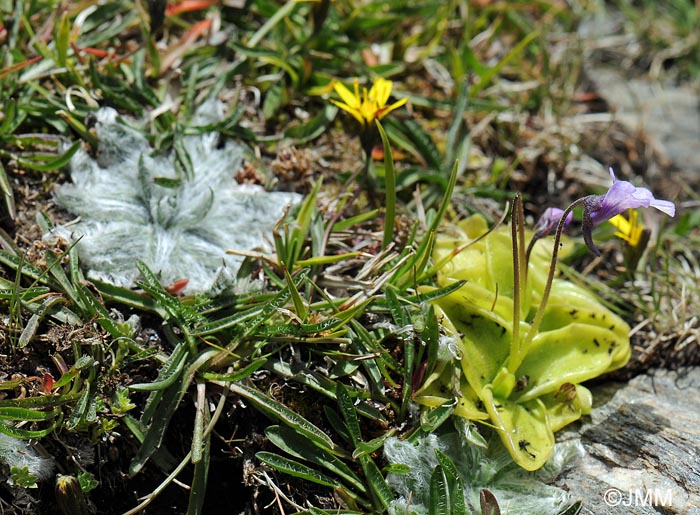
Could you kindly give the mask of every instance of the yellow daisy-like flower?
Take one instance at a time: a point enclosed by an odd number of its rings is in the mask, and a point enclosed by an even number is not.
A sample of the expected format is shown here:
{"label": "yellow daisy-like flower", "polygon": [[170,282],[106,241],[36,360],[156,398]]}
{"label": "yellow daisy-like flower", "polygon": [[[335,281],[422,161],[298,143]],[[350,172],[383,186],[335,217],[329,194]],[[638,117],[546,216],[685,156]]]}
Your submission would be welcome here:
{"label": "yellow daisy-like flower", "polygon": [[614,235],[626,241],[631,246],[636,248],[639,244],[644,229],[642,224],[638,220],[638,211],[630,209],[629,212],[628,218],[626,218],[621,215],[617,215],[608,220],[612,225],[619,230]]}
{"label": "yellow daisy-like flower", "polygon": [[332,103],[349,113],[361,124],[365,126],[372,124],[376,120],[380,120],[390,112],[406,104],[408,98],[405,97],[388,106],[386,105],[391,93],[393,82],[382,78],[376,78],[370,89],[362,87],[362,95],[360,95],[359,81],[355,77],[354,84],[354,92],[350,91],[346,86],[339,82],[334,83],[334,89],[343,101],[330,100]]}

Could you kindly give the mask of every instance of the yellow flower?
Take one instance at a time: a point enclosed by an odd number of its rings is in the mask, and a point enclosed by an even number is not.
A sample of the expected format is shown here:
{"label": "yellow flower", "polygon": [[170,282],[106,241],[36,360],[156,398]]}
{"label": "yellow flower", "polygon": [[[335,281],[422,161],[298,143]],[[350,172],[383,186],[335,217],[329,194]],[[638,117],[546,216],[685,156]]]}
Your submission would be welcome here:
{"label": "yellow flower", "polygon": [[608,220],[612,225],[619,230],[614,235],[626,241],[630,246],[634,247],[638,246],[644,229],[642,224],[638,222],[638,212],[630,208],[628,218],[626,218],[621,215],[617,215]]}
{"label": "yellow flower", "polygon": [[363,86],[361,97],[358,79],[354,79],[354,92],[351,92],[346,86],[339,82],[335,82],[334,89],[343,101],[330,100],[332,103],[349,113],[364,126],[371,124],[376,120],[380,120],[390,112],[402,106],[407,102],[408,98],[405,97],[388,106],[386,104],[391,94],[392,86],[392,81],[377,77],[369,91]]}

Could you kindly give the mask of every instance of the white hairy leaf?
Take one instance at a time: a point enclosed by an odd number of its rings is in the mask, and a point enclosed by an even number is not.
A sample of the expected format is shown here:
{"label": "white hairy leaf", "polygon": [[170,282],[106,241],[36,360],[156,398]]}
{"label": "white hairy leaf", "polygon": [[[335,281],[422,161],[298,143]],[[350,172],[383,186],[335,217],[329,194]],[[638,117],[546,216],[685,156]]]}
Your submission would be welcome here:
{"label": "white hairy leaf", "polygon": [[[242,260],[239,256],[225,254],[228,249],[249,250],[269,247],[272,226],[283,215],[286,205],[299,203],[300,196],[294,193],[268,192],[257,186],[241,185],[235,181],[235,173],[242,160],[243,148],[230,140],[221,145],[219,134],[213,133],[184,136],[184,146],[192,162],[193,177],[184,177],[176,168],[174,152],[165,156],[155,155],[142,131],[120,119],[114,109],[102,108],[96,114],[96,129],[99,145],[94,157],[84,150],[77,152],[70,163],[71,183],[61,185],[56,192],[57,203],[79,217],[77,222],[55,228],[51,233],[78,242],[78,255],[89,276],[121,286],[133,286],[138,276],[136,262],[141,259],[166,284],[183,279],[189,280],[184,293],[208,292],[214,285],[230,284]],[[211,102],[204,105],[193,123],[210,123],[220,116],[221,105]]]}

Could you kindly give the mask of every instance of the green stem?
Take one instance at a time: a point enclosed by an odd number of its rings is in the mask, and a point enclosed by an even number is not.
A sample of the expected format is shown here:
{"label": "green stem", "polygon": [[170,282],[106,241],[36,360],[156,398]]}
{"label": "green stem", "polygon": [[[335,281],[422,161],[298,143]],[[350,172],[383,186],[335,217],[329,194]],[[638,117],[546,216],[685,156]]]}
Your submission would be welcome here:
{"label": "green stem", "polygon": [[[382,248],[386,248],[393,240],[396,208],[396,177],[391,149],[388,137],[378,119],[375,122],[382,140],[384,152],[385,184],[385,192],[386,198],[384,231]],[[372,157],[368,156],[368,162]]]}
{"label": "green stem", "polygon": [[[513,266],[513,311],[512,334],[512,345],[509,360],[508,369],[513,374],[522,360],[522,348],[520,340],[520,304],[521,282],[520,245],[522,245],[519,241],[519,229],[522,224],[522,220],[520,217],[522,207],[522,203],[519,193],[515,198],[512,208],[511,221],[512,252]],[[517,209],[519,205],[521,209]]]}

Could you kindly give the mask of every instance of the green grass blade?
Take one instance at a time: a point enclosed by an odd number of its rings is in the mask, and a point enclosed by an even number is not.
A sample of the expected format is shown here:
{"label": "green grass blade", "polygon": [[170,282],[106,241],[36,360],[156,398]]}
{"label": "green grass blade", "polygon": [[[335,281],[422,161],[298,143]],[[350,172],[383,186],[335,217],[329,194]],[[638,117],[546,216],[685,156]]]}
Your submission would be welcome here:
{"label": "green grass blade", "polygon": [[81,145],[81,141],[77,141],[62,154],[54,158],[47,161],[34,160],[27,158],[22,158],[15,156],[19,165],[28,169],[41,172],[47,172],[57,170],[67,165],[70,160]]}
{"label": "green grass blade", "polygon": [[0,163],[0,191],[4,198],[6,208],[9,216],[11,220],[15,220],[16,216],[16,210],[14,196],[12,188],[10,184],[9,179],[5,170],[1,162]]}
{"label": "green grass blade", "polygon": [[[305,322],[307,317],[308,311],[307,307],[298,290],[294,280],[289,273],[289,272],[285,267],[284,271],[285,279],[287,283],[292,301],[294,305],[296,314],[302,322]],[[303,273],[299,278],[299,283],[301,284],[307,273]]]}
{"label": "green grass blade", "polygon": [[481,79],[476,83],[469,89],[469,98],[474,98],[478,92],[488,85],[491,81],[501,70],[509,62],[523,51],[534,39],[540,35],[539,31],[535,30],[527,35],[519,41],[517,45],[510,50],[497,64],[490,68],[483,74],[479,78]]}

